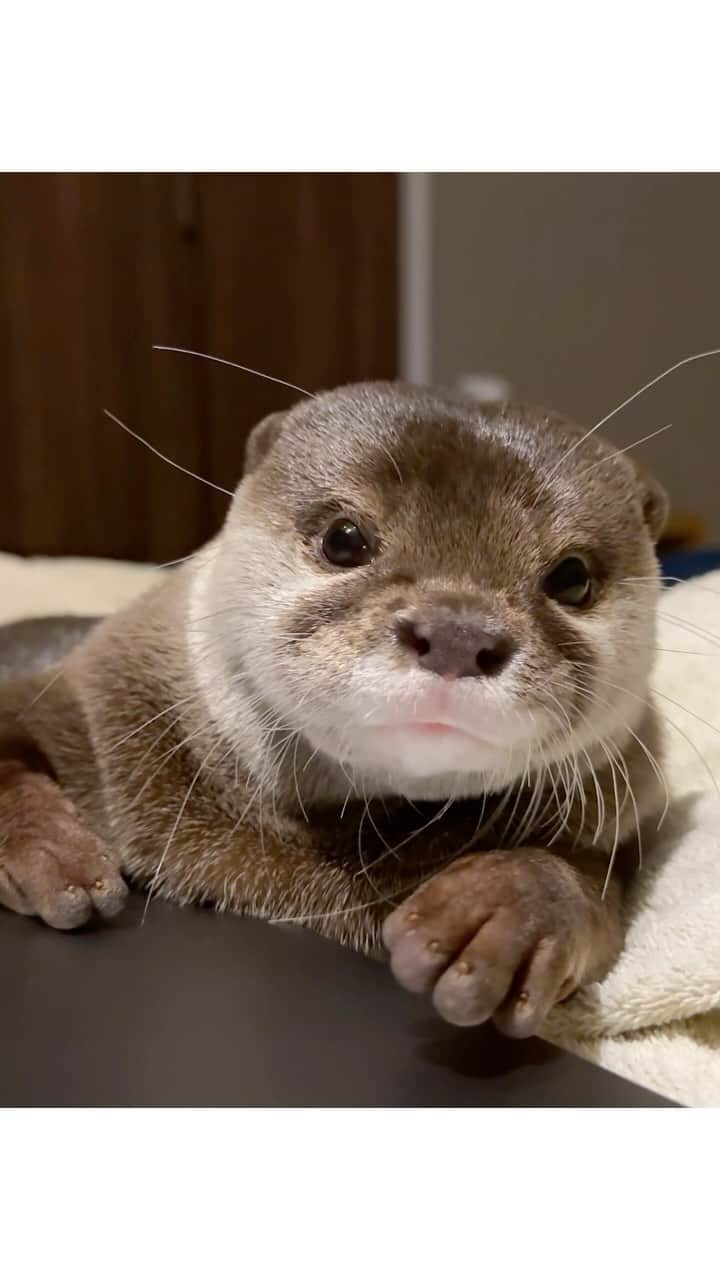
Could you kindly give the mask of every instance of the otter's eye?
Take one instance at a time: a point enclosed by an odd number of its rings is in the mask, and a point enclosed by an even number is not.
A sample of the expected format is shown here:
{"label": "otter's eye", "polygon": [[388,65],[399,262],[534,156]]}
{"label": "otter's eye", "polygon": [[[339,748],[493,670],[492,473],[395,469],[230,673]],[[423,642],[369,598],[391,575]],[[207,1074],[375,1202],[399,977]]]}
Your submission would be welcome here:
{"label": "otter's eye", "polygon": [[347,518],[341,517],[332,522],[324,536],[322,546],[324,556],[330,563],[343,568],[353,568],[365,565],[373,558],[373,550],[370,541],[356,524]]}
{"label": "otter's eye", "polygon": [[592,579],[587,566],[580,557],[573,556],[562,560],[545,578],[543,586],[545,593],[559,603],[566,606],[579,607],[589,603],[592,592]]}

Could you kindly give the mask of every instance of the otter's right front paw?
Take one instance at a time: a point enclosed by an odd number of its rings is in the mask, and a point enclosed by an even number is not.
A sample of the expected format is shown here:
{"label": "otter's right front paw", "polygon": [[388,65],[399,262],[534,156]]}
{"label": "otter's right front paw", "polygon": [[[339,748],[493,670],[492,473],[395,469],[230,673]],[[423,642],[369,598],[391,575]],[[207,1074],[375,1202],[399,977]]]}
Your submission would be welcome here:
{"label": "otter's right front paw", "polygon": [[21,914],[38,916],[56,929],[72,929],[83,925],[95,914],[105,919],[115,916],[125,906],[128,890],[107,849],[81,817],[74,805],[54,780],[44,774],[6,768],[0,769],[0,904]]}

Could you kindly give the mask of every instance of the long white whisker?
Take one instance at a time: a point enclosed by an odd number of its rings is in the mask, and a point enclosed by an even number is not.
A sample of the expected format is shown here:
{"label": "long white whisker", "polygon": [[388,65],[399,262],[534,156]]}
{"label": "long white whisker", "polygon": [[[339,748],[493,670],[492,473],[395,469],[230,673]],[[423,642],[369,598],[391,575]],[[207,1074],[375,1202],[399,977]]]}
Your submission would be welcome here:
{"label": "long white whisker", "polygon": [[699,582],[695,579],[683,579],[676,576],[666,575],[658,575],[657,577],[643,576],[634,576],[621,579],[618,579],[618,584],[625,583],[663,583],[682,584],[689,589],[700,591],[720,598],[720,592],[707,587]]}
{"label": "long white whisker", "polygon": [[233,492],[211,481],[176,462],[163,453],[148,441],[132,429],[108,409],[104,409],[102,413],[156,456],[175,469],[217,491],[229,497],[233,497]]}
{"label": "long white whisker", "polygon": [[302,735],[302,731],[297,731],[293,756],[293,774],[296,796],[306,824],[309,822],[308,816],[300,793],[297,772],[297,756],[298,748]]}
{"label": "long white whisker", "polygon": [[658,610],[658,616],[664,620],[668,621],[691,634],[701,638],[707,639],[717,647],[720,647],[720,637],[707,629],[695,623],[691,623],[674,615]]}
{"label": "long white whisker", "polygon": [[611,454],[592,463],[582,470],[576,478],[579,479],[598,467],[611,462],[616,458],[626,453],[670,429],[673,424],[669,422],[663,426],[622,448],[614,450]]}
{"label": "long white whisker", "polygon": [[594,766],[587,750],[583,748],[581,753],[585,756],[594,784],[597,807],[597,820],[595,832],[591,844],[595,846],[599,838],[605,822],[605,798]]}
{"label": "long white whisker", "polygon": [[[661,712],[654,703],[633,691],[601,678],[600,682],[605,686],[619,691],[633,698],[656,713],[682,737],[691,748],[704,767],[711,781],[716,792],[720,797],[720,784],[711,769],[707,761],[689,735],[682,729],[665,712]],[[681,710],[699,720],[710,728],[719,733],[718,727],[697,716],[686,707],[679,703],[675,703]],[[657,696],[666,697],[666,695],[661,695],[654,691]]]}
{"label": "long white whisker", "polygon": [[386,847],[386,852],[380,855],[367,867],[368,871],[389,856],[394,855],[433,825],[443,818],[454,802],[455,798],[454,794],[447,799],[443,805],[425,824],[413,831],[392,847],[388,845],[380,833],[377,833]]}
{"label": "long white whisker", "polygon": [[139,733],[161,718],[182,705],[194,700],[199,700],[200,695],[193,693],[182,698],[157,713],[127,733],[122,737],[110,745],[110,752],[112,753]]}
{"label": "long white whisker", "polygon": [[310,398],[317,398],[313,393],[302,387],[280,378],[269,375],[263,372],[227,359],[194,350],[161,344],[152,344],[152,350],[163,351],[192,356],[234,368],[296,391]]}
{"label": "long white whisker", "polygon": [[[151,899],[166,858],[185,811],[193,790],[203,770],[219,743],[214,743],[205,756],[198,767],[188,787],[168,837],[151,882],[149,888],[142,917],[141,924],[145,923]],[[229,750],[226,755],[230,754]]]}
{"label": "long white whisker", "polygon": [[556,465],[548,474],[538,490],[538,497],[547,487],[550,481],[574,452],[589,438],[623,409],[648,390],[681,367],[699,360],[720,355],[720,348],[694,354],[679,361],[663,371],[629,396],[603,417],[589,430],[571,446]]}
{"label": "long white whisker", "polygon": [[63,674],[63,668],[61,664],[58,670],[54,673],[50,679],[33,698],[26,707],[26,711],[34,707],[36,704],[50,689]]}
{"label": "long white whisker", "polygon": [[[667,815],[670,804],[670,793],[666,777],[657,759],[640,737],[626,722],[621,721],[620,725],[634,740],[644,753],[664,792],[664,806],[657,824],[657,831],[661,829]],[[592,699],[600,705],[612,710],[612,704],[607,700],[600,698],[591,686],[581,682],[578,687],[585,692],[591,695]],[[590,724],[589,717],[583,714],[582,718],[586,723]]]}
{"label": "long white whisker", "polygon": [[604,741],[600,740],[599,744],[607,759],[610,766],[611,775],[615,806],[615,831],[613,845],[606,875],[601,894],[601,901],[605,898],[610,882],[619,843],[620,827],[620,808],[616,773],[613,758],[609,752]]}
{"label": "long white whisker", "polygon": [[643,858],[641,829],[638,808],[634,791],[631,783],[626,760],[620,748],[613,742],[611,746],[620,772],[626,786],[626,795],[623,803],[623,807],[628,795],[633,809],[637,834],[638,850],[638,864],[641,871]]}
{"label": "long white whisker", "polygon": [[594,426],[593,431],[599,429],[631,403],[655,385],[680,368],[691,363],[704,359],[720,355],[720,348],[693,354],[680,360],[661,372],[624,400],[607,414]]}

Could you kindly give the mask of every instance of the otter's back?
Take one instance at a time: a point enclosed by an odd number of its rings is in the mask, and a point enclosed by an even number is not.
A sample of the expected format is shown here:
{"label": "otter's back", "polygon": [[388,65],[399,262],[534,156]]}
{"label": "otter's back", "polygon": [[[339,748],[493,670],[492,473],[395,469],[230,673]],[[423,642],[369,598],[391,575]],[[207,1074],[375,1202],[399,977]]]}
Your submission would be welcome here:
{"label": "otter's back", "polygon": [[100,619],[95,617],[69,616],[25,619],[0,626],[0,681],[35,673],[56,664],[81,642]]}

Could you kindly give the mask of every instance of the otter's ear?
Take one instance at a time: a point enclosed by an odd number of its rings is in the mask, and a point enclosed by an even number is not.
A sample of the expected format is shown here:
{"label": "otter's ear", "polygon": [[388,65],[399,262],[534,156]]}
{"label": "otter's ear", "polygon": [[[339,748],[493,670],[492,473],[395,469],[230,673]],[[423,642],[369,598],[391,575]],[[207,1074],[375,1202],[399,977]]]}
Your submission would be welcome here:
{"label": "otter's ear", "polygon": [[246,442],[245,455],[245,474],[252,472],[260,463],[270,450],[279,436],[285,416],[281,411],[263,418],[252,430]]}
{"label": "otter's ear", "polygon": [[655,478],[636,465],[644,516],[654,543],[658,542],[666,523],[670,507],[669,499],[665,490]]}

